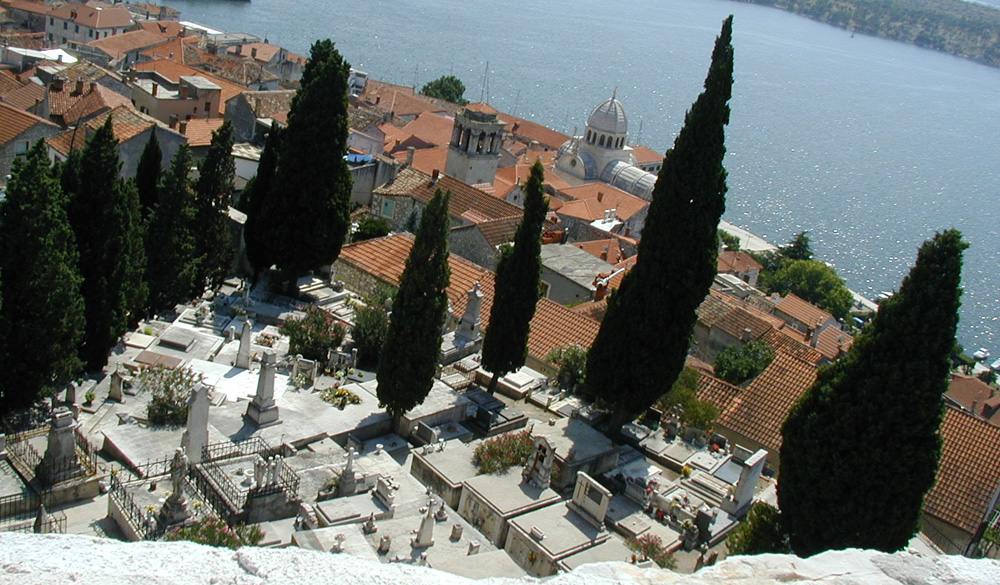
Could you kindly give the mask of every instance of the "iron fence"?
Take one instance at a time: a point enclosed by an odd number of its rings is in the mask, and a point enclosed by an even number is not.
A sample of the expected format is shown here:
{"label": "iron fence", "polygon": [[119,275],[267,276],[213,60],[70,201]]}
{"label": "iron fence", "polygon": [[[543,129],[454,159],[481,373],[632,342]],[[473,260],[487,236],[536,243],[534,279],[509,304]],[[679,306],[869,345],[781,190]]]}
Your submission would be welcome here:
{"label": "iron fence", "polygon": [[110,477],[109,490],[109,496],[117,506],[125,520],[141,540],[154,540],[163,534],[164,528],[159,522],[155,514],[138,506],[127,489],[128,483],[121,481],[117,472],[113,472]]}

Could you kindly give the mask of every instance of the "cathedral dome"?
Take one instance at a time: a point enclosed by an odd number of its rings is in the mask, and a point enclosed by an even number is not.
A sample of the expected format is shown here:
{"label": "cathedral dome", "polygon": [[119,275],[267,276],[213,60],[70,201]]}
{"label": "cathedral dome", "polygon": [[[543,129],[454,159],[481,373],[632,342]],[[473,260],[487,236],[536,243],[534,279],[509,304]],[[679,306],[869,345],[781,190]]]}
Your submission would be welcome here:
{"label": "cathedral dome", "polygon": [[627,134],[627,118],[622,104],[613,95],[611,98],[595,107],[590,116],[587,123],[587,127],[596,132],[617,135],[623,135]]}

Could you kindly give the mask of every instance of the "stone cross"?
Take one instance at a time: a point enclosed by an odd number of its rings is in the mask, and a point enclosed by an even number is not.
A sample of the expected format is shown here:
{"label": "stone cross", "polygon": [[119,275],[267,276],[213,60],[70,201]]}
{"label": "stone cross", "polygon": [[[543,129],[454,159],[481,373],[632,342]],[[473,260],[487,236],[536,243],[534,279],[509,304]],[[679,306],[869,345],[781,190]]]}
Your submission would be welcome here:
{"label": "stone cross", "polygon": [[248,319],[243,322],[238,352],[235,366],[244,369],[249,369],[250,365],[251,349],[252,325]]}
{"label": "stone cross", "polygon": [[182,438],[182,445],[187,453],[191,453],[189,460],[195,463],[200,463],[203,449],[208,443],[209,396],[207,386],[200,381],[195,384],[194,389],[187,402],[188,409],[186,429]]}
{"label": "stone cross", "polygon": [[356,478],[353,468],[353,462],[356,456],[356,452],[353,447],[349,447],[347,455],[347,462],[343,471],[338,481],[337,490],[337,495],[342,497],[355,495],[357,491]]}

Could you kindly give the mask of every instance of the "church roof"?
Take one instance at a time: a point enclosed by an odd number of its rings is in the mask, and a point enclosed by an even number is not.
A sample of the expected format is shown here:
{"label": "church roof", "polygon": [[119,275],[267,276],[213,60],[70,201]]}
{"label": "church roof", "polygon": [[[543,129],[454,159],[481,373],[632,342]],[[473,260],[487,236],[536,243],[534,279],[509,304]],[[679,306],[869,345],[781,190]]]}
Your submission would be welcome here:
{"label": "church roof", "polygon": [[627,118],[622,104],[614,96],[595,107],[588,120],[587,125],[589,129],[599,132],[618,135],[623,135],[627,133]]}
{"label": "church roof", "polygon": [[601,175],[600,180],[626,192],[649,201],[652,197],[652,192],[656,182],[657,176],[623,161],[615,161],[608,164]]}

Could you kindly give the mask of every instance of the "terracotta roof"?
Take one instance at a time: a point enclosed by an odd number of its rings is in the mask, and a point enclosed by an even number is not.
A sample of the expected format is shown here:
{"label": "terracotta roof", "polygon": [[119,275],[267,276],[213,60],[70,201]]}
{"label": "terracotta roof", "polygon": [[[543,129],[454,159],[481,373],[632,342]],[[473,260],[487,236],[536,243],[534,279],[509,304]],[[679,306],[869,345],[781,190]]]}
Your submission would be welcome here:
{"label": "terracotta roof", "polygon": [[[527,179],[534,161],[532,162],[505,167],[498,169],[493,182],[501,181],[506,185],[518,185],[524,183]],[[561,191],[571,187],[570,184],[551,171],[551,165],[545,164],[543,160],[544,172],[543,185],[549,189],[556,191]],[[499,195],[502,198],[506,193]]]}
{"label": "terracotta roof", "polygon": [[[171,38],[167,40],[165,36],[159,35],[161,39],[161,44],[147,48],[141,51],[140,54],[150,60],[163,59],[171,60],[180,63],[193,66],[202,62],[201,51],[192,45],[198,42],[197,37],[185,37]],[[195,58],[188,58],[191,56]]]}
{"label": "terracotta roof", "polygon": [[556,150],[564,143],[570,139],[570,136],[541,125],[537,123],[499,112],[498,117],[508,125],[508,131],[515,136],[519,138],[534,141],[547,148],[552,150]]}
{"label": "terracotta roof", "polygon": [[1000,426],[1000,395],[991,386],[974,376],[969,376],[957,373],[953,373],[946,396],[950,400],[980,418],[995,426]]}
{"label": "terracotta roof", "polygon": [[615,209],[617,218],[623,220],[630,219],[649,205],[647,201],[629,194],[614,187],[603,183],[594,182],[578,186],[561,189],[560,193],[572,199],[564,203],[559,210],[559,214],[588,221],[594,221],[602,218],[607,210]]}
{"label": "terracotta roof", "polygon": [[69,4],[60,7],[50,12],[49,16],[66,20],[97,29],[103,28],[126,27],[133,25],[132,15],[126,8],[117,6],[103,9],[94,8],[79,4]]}
{"label": "terracotta roof", "polygon": [[70,150],[83,147],[90,136],[105,123],[109,115],[112,119],[112,127],[115,138],[121,143],[129,140],[147,130],[153,125],[162,125],[153,118],[138,112],[126,106],[119,106],[110,111],[107,115],[100,115],[90,120],[81,127],[75,128],[47,140],[50,146],[64,156],[68,154]]}
{"label": "terracotta roof", "polygon": [[711,328],[718,328],[738,339],[742,339],[745,329],[750,329],[750,340],[760,339],[769,331],[781,329],[785,324],[782,320],[755,309],[735,298],[714,289],[710,289],[708,294],[697,310],[698,320],[705,326]]}
{"label": "terracotta roof", "polygon": [[522,216],[513,216],[494,220],[480,222],[476,225],[489,244],[495,247],[513,240],[516,231],[522,220]]}
{"label": "terracotta roof", "polygon": [[108,77],[120,82],[120,77],[113,73],[89,62],[82,60],[62,69],[59,74],[72,82],[80,78],[81,80],[98,82]]}
{"label": "terracotta roof", "polygon": [[[441,146],[439,147],[415,149],[412,167],[430,176],[434,169],[441,169],[445,168],[447,162],[448,146]],[[406,150],[400,150],[391,154],[397,161],[405,163],[408,154]]]}
{"label": "terracotta roof", "polygon": [[[6,93],[23,87],[24,83],[19,81],[12,75],[4,74],[0,74],[0,97]],[[5,74],[6,70],[4,70]]]}
{"label": "terracotta roof", "polygon": [[164,36],[142,30],[135,30],[93,41],[87,45],[98,49],[114,59],[121,58],[126,52],[161,44],[165,42]]}
{"label": "terracotta roof", "polygon": [[831,326],[824,329],[816,336],[814,347],[828,359],[833,360],[848,352],[853,344],[854,338],[849,334],[835,327]]}
{"label": "terracotta roof", "polygon": [[780,311],[792,318],[804,324],[808,327],[814,327],[819,324],[825,323],[833,318],[831,314],[800,298],[791,292],[776,305],[775,310]]}
{"label": "terracotta roof", "polygon": [[87,90],[63,115],[63,122],[68,125],[72,125],[82,118],[86,118],[103,110],[109,110],[122,106],[130,109],[134,107],[129,98],[96,83],[92,84]]}
{"label": "terracotta roof", "polygon": [[816,366],[784,352],[777,352],[774,361],[744,389],[739,388],[703,374],[699,383],[698,397],[715,405],[721,411],[717,424],[761,444],[773,453],[778,453],[782,440],[780,429],[789,412],[799,398],[816,380]]}
{"label": "terracotta roof", "polygon": [[367,101],[375,102],[374,97],[371,100],[365,99],[371,96],[393,92],[397,92],[412,96],[414,95],[414,90],[412,87],[393,84],[387,82],[370,79],[368,79],[361,97]]}
{"label": "terracotta roof", "polygon": [[394,180],[373,191],[382,195],[409,196],[426,203],[430,201],[437,189],[452,192],[449,209],[451,217],[461,217],[471,223],[479,223],[504,218],[515,217],[519,218],[524,214],[520,208],[503,200],[499,200],[442,172],[437,182],[432,184],[430,176],[410,167],[401,171]]}
{"label": "terracotta roof", "polygon": [[598,301],[589,301],[577,304],[569,308],[573,312],[591,319],[599,323],[603,320],[605,314],[607,309],[607,303],[605,299]]}
{"label": "terracotta roof", "polygon": [[664,153],[660,153],[646,146],[640,145],[632,147],[632,153],[638,165],[658,162],[662,162],[664,158]]}
{"label": "terracotta roof", "polygon": [[924,513],[942,520],[971,534],[975,532],[990,511],[989,507],[1000,483],[1000,429],[971,415],[953,408],[946,408],[940,433],[943,440],[943,447],[935,486],[929,491],[924,500]]}
{"label": "terracotta roof", "polygon": [[291,90],[276,90],[272,91],[244,91],[240,94],[239,99],[244,99],[258,118],[274,118],[279,115],[287,116],[292,99],[296,92]]}
{"label": "terracotta roof", "polygon": [[42,86],[33,82],[30,82],[21,87],[8,92],[0,96],[0,100],[21,110],[28,110],[44,99],[45,95],[45,88]]}
{"label": "terracotta roof", "polygon": [[[587,348],[594,341],[600,324],[593,320],[577,314],[547,298],[541,298],[538,302],[535,315],[531,322],[528,344],[529,355],[541,360],[555,347],[575,343]],[[397,285],[413,242],[413,236],[404,233],[365,241],[344,247],[337,261],[355,266],[387,283]],[[454,314],[460,315],[464,312],[467,301],[467,293],[478,280],[484,296],[480,313],[483,324],[488,323],[494,292],[494,276],[492,272],[452,254],[449,258],[451,277],[448,293]]]}
{"label": "terracotta roof", "polygon": [[624,252],[619,242],[614,239],[602,239],[583,242],[574,242],[573,245],[581,249],[598,258],[613,264],[616,264],[624,259]]}
{"label": "terracotta roof", "polygon": [[212,138],[212,133],[220,128],[226,120],[223,118],[210,118],[206,119],[202,118],[193,119],[187,121],[187,125],[184,133],[187,138],[188,145],[192,147],[210,146]]}
{"label": "terracotta roof", "polygon": [[349,107],[348,116],[349,127],[362,131],[366,130],[371,126],[377,126],[392,118],[392,114],[384,108],[363,102],[359,102],[357,106],[353,106]]}
{"label": "terracotta roof", "polygon": [[408,93],[398,91],[370,92],[367,88],[363,98],[370,103],[378,105],[391,111],[398,117],[416,116],[423,112],[446,113],[446,109],[413,96],[412,92]]}
{"label": "terracotta roof", "polygon": [[181,76],[200,76],[221,87],[221,93],[219,113],[224,114],[227,100],[249,90],[245,87],[236,84],[201,70],[165,59],[156,60],[137,64],[135,69],[141,71],[154,71],[178,84]]}
{"label": "terracotta roof", "polygon": [[709,375],[714,375],[714,367],[710,364],[692,355],[688,355],[685,359],[685,366],[689,367]]}
{"label": "terracotta roof", "polygon": [[38,124],[47,125],[57,129],[56,125],[32,114],[7,104],[0,103],[0,145],[5,145],[30,128]]}
{"label": "terracotta roof", "polygon": [[763,335],[760,339],[769,345],[776,353],[780,351],[790,354],[802,360],[812,364],[819,364],[825,356],[820,352],[802,342],[792,338],[784,333],[787,329],[787,327],[780,330],[772,330]]}
{"label": "terracotta roof", "polygon": [[726,250],[718,254],[718,273],[736,273],[751,272],[755,270],[763,270],[762,266],[746,253]]}
{"label": "terracotta roof", "polygon": [[403,126],[401,130],[426,142],[435,146],[445,146],[450,143],[452,132],[454,125],[454,119],[437,114],[424,112],[418,115],[416,119]]}
{"label": "terracotta roof", "polygon": [[[142,21],[137,24],[144,30],[171,38],[180,36],[184,29],[183,25],[181,25],[179,21],[163,20],[157,21]],[[198,37],[191,37],[196,39]]]}
{"label": "terracotta roof", "polygon": [[36,2],[21,0],[5,0],[3,4],[13,10],[38,14],[47,14],[52,11],[54,7],[40,2]]}

